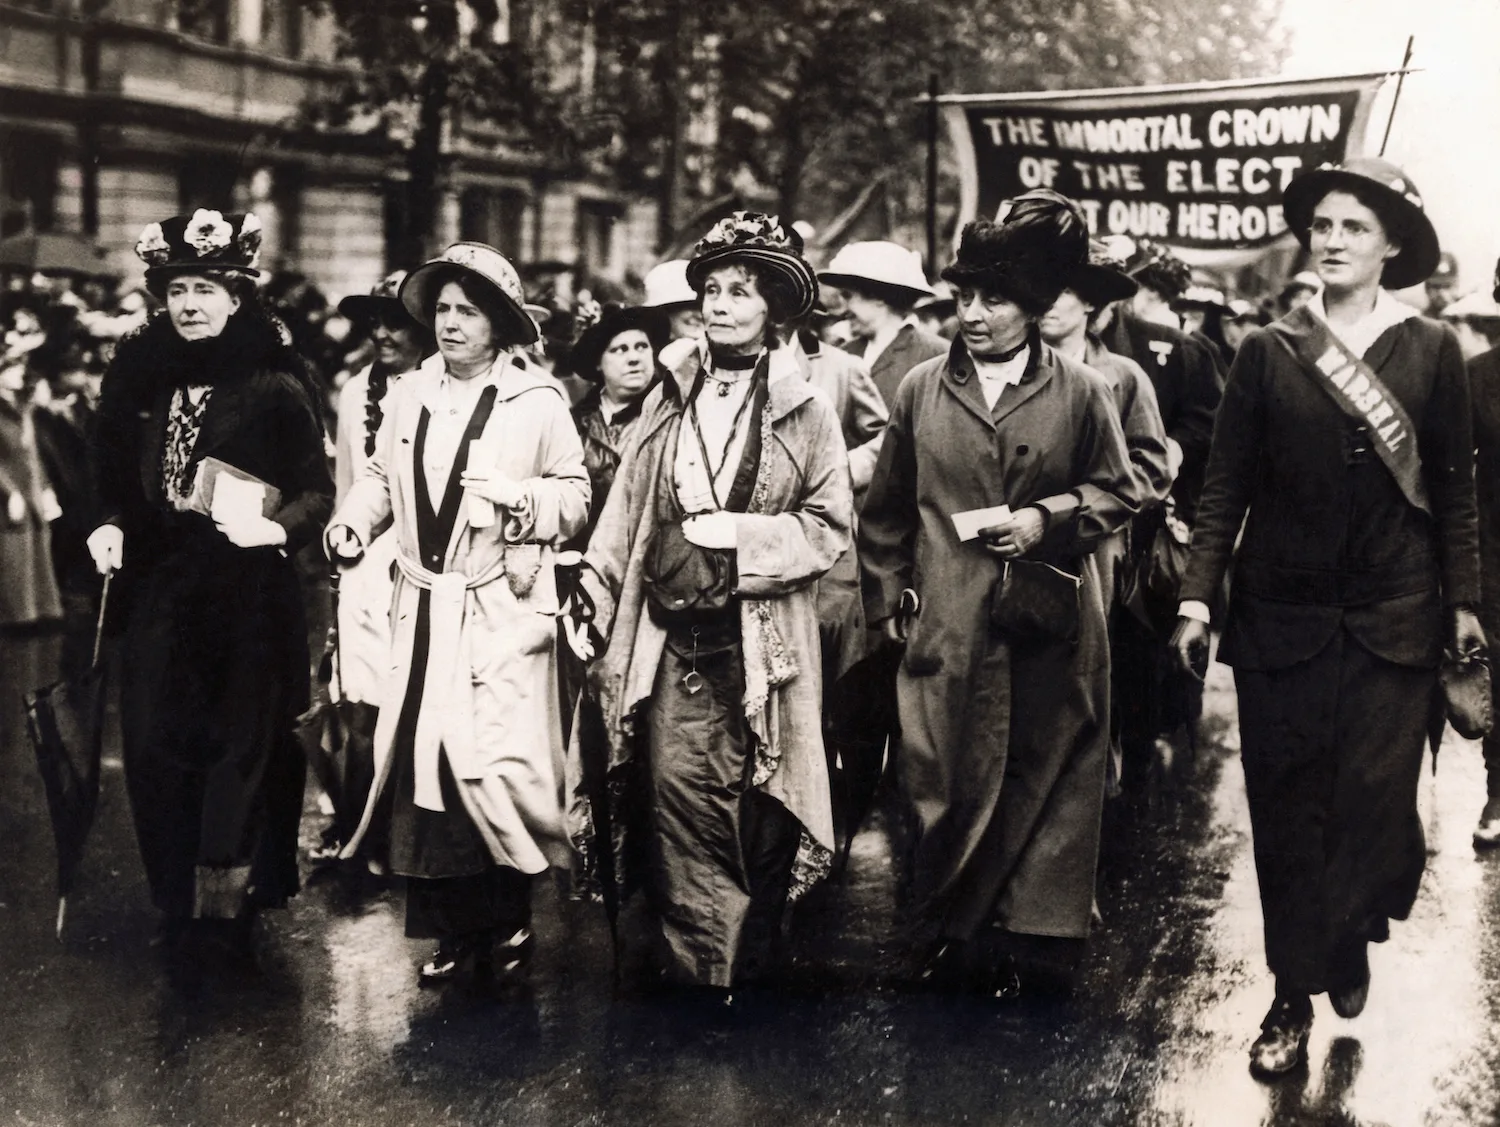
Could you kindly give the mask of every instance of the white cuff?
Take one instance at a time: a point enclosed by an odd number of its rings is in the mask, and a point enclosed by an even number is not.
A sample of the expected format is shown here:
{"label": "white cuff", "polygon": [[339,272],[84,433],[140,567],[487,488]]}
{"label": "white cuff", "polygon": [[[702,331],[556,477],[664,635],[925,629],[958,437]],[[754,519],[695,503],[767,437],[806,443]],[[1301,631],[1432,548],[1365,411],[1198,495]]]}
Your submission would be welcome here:
{"label": "white cuff", "polygon": [[1211,621],[1210,607],[1204,602],[1197,600],[1183,600],[1179,606],[1179,616],[1195,620],[1208,625]]}

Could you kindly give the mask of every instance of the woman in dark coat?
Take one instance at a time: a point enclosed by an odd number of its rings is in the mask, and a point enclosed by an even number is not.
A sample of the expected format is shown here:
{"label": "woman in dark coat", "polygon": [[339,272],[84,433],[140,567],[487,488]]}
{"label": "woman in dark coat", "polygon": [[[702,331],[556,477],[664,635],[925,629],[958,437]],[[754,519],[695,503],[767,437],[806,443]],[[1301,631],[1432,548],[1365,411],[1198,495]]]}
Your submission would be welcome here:
{"label": "woman in dark coat", "polygon": [[[89,549],[100,572],[121,570],[129,593],[122,686],[125,769],[141,851],[167,940],[181,935],[190,920],[215,921],[246,945],[257,909],[283,905],[299,888],[295,849],[306,768],[293,734],[294,718],[307,706],[308,662],[303,604],[291,556],[320,533],[333,497],[320,425],[304,364],[259,307],[252,279],[260,238],[256,218],[201,211],[147,227],[136,250],[148,264],[147,282],[167,310],[121,344],[104,383],[92,461],[103,521],[89,537]],[[223,478],[235,470],[268,486],[260,503],[232,503]]]}
{"label": "woman in dark coat", "polygon": [[[965,229],[956,261],[942,275],[958,289],[962,335],[948,356],[917,366],[900,385],[861,519],[859,539],[866,617],[906,649],[897,684],[902,741],[900,783],[918,822],[912,876],[918,930],[935,936],[917,978],[933,985],[974,985],[1004,994],[1017,989],[1028,969],[1069,972],[1090,929],[1108,751],[1109,654],[1094,550],[1130,517],[1141,499],[1110,387],[1102,376],[1043,345],[1036,327],[1087,255],[1087,228],[1080,210],[1052,192],[1023,196],[1003,224],[976,223]],[[991,608],[1005,573],[1056,604],[1037,630],[1023,632],[1014,618],[994,624]],[[1010,513],[989,516],[972,539],[958,533],[956,514],[1008,505]]]}
{"label": "woman in dark coat", "polygon": [[1243,522],[1220,658],[1236,670],[1243,762],[1275,999],[1251,1052],[1251,1070],[1263,1075],[1287,1072],[1303,1060],[1312,1017],[1310,995],[1327,991],[1336,1014],[1351,1018],[1363,1010],[1369,987],[1368,943],[1387,939],[1389,919],[1405,919],[1415,900],[1426,858],[1416,788],[1445,647],[1464,655],[1485,644],[1474,610],[1480,596],[1470,401],[1459,343],[1449,328],[1420,316],[1386,291],[1418,284],[1437,266],[1438,241],[1411,180],[1384,160],[1357,159],[1293,179],[1283,200],[1289,225],[1308,249],[1325,289],[1306,306],[1246,338],[1235,360],[1216,425],[1175,641],[1183,662],[1207,665],[1207,607],[1231,562]]}

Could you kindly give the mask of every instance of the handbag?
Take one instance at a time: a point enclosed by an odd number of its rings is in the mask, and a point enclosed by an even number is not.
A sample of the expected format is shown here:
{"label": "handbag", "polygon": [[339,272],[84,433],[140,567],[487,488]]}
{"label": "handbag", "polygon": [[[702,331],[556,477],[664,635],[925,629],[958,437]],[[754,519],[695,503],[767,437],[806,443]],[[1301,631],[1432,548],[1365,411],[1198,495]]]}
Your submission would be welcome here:
{"label": "handbag", "polygon": [[689,542],[683,530],[683,521],[666,521],[658,526],[646,551],[644,563],[645,594],[648,612],[653,621],[664,628],[698,624],[723,615],[730,605],[735,582],[734,552],[704,548]]}
{"label": "handbag", "polygon": [[1457,657],[1446,654],[1439,668],[1439,682],[1444,696],[1449,721],[1454,729],[1465,739],[1478,739],[1489,734],[1493,724],[1490,659],[1479,654]]}
{"label": "handbag", "polygon": [[991,628],[1016,643],[1047,644],[1063,642],[1075,647],[1079,641],[1081,577],[1039,561],[1013,560],[1004,563],[1001,576],[992,589],[989,612]]}
{"label": "handbag", "polygon": [[1190,539],[1188,528],[1165,507],[1136,522],[1132,534],[1139,534],[1141,541],[1121,575],[1119,601],[1145,626],[1162,639],[1170,637],[1178,618],[1179,590],[1187,567]]}

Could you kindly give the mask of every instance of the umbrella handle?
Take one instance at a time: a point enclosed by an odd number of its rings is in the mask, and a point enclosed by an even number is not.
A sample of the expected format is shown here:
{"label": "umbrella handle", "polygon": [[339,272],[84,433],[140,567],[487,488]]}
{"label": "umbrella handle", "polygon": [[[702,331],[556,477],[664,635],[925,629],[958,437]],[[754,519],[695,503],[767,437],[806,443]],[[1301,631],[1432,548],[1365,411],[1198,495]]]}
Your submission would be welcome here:
{"label": "umbrella handle", "polygon": [[99,667],[108,601],[113,572],[105,572],[102,591],[91,664],[91,670]]}

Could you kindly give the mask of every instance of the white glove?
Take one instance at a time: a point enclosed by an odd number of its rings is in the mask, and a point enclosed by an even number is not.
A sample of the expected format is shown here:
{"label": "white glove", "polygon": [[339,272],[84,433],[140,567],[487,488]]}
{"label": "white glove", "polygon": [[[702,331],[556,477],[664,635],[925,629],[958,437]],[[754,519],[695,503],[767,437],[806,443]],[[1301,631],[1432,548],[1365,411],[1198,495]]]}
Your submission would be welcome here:
{"label": "white glove", "polygon": [[27,515],[27,505],[24,495],[19,492],[11,492],[7,498],[7,515],[9,523],[13,525],[23,522]]}
{"label": "white glove", "polygon": [[734,514],[722,511],[692,516],[683,522],[683,533],[687,540],[694,545],[709,549],[731,550],[737,548],[737,523]]}
{"label": "white glove", "polygon": [[86,545],[97,571],[103,576],[122,567],[124,533],[117,525],[105,524],[95,529],[86,540]]}
{"label": "white glove", "polygon": [[595,649],[589,637],[589,629],[587,625],[565,615],[562,620],[564,636],[572,653],[581,661],[587,663],[595,657]]}
{"label": "white glove", "polygon": [[461,473],[460,484],[466,490],[503,508],[514,509],[521,505],[525,497],[525,491],[520,484],[499,470],[491,468],[483,470],[469,469]]}
{"label": "white glove", "polygon": [[364,548],[358,536],[349,526],[340,524],[329,528],[325,537],[327,553],[331,560],[348,565],[356,562],[363,556]]}
{"label": "white glove", "polygon": [[54,490],[48,486],[41,493],[39,503],[40,515],[45,522],[50,523],[58,519],[64,514]]}
{"label": "white glove", "polygon": [[216,522],[216,527],[232,544],[244,548],[250,548],[285,545],[287,537],[286,530],[281,524],[264,517],[248,517],[230,522]]}

